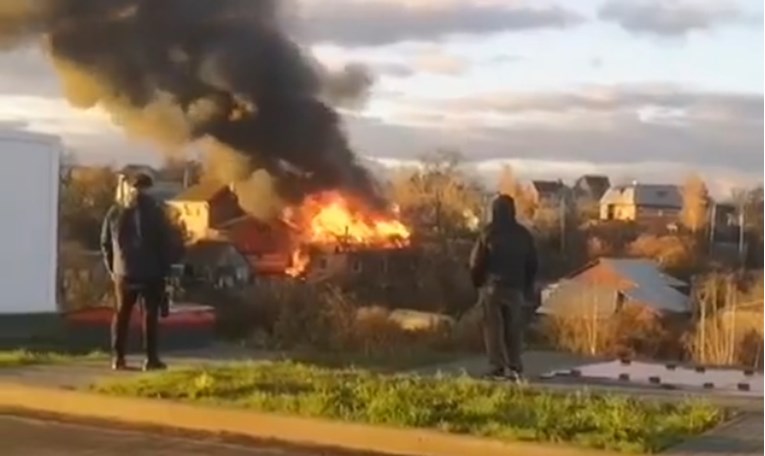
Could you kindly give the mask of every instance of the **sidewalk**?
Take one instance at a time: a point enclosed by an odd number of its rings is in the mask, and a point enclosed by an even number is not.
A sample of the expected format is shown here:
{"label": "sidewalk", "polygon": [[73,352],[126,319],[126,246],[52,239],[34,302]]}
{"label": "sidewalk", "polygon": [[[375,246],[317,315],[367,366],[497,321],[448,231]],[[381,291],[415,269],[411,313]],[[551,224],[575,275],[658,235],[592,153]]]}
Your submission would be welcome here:
{"label": "sidewalk", "polygon": [[707,434],[680,445],[665,454],[669,456],[758,456],[763,454],[763,413],[746,414],[730,423],[723,425]]}
{"label": "sidewalk", "polygon": [[[525,371],[531,385],[548,390],[559,391],[586,390],[594,392],[634,396],[654,400],[681,401],[693,398],[706,400],[718,406],[745,411],[763,413],[763,397],[754,398],[750,395],[733,391],[715,390],[705,390],[697,388],[680,388],[668,389],[662,385],[591,378],[555,377],[539,381],[539,376],[555,370],[568,370],[587,364],[596,363],[600,360],[586,358],[564,353],[536,351],[529,351],[524,355]],[[477,356],[442,365],[429,366],[412,371],[419,375],[462,375],[481,376],[487,369],[487,362],[484,356]]]}

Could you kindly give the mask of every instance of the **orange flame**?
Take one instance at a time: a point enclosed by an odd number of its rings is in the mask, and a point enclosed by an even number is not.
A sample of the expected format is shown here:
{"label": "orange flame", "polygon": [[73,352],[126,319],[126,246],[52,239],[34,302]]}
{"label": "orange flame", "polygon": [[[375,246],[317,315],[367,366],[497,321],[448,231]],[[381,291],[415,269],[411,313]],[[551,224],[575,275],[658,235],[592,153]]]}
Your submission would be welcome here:
{"label": "orange flame", "polygon": [[299,276],[305,271],[310,261],[310,256],[306,250],[307,245],[326,245],[359,246],[385,248],[398,248],[409,244],[411,233],[407,227],[393,216],[386,214],[373,213],[352,202],[340,193],[332,191],[320,193],[309,197],[298,209],[286,211],[284,215],[285,221],[298,230],[298,246],[292,254],[292,266],[285,272],[292,276]]}

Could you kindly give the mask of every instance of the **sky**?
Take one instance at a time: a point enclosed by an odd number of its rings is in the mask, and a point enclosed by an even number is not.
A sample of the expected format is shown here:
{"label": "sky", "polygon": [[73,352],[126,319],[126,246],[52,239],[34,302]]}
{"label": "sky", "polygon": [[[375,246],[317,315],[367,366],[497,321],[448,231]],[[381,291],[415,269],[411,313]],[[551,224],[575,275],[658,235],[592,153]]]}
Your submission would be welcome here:
{"label": "sky", "polygon": [[[699,172],[717,194],[734,187],[759,183],[763,178],[763,2],[755,0],[291,0],[283,19],[295,39],[327,67],[340,68],[351,63],[365,64],[374,73],[374,83],[362,106],[342,110],[347,133],[358,154],[388,165],[406,163],[439,149],[458,150],[491,186],[498,167],[510,163],[522,177],[572,180],[585,173],[605,173],[614,181],[679,182],[691,172]],[[161,160],[155,144],[126,137],[102,111],[77,111],[66,103],[50,64],[38,49],[31,47],[0,54],[0,122],[60,135],[82,161],[120,163]]]}

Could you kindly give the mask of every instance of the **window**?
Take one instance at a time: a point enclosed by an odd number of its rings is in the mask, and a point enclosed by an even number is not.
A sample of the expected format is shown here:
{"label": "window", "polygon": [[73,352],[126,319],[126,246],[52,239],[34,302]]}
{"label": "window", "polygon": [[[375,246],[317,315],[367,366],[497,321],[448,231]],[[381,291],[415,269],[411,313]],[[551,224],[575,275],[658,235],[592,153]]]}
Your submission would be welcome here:
{"label": "window", "polygon": [[322,257],[322,258],[319,259],[318,264],[317,266],[319,270],[326,270],[328,266],[328,262],[327,259]]}
{"label": "window", "polygon": [[360,260],[354,260],[352,268],[353,272],[360,273],[362,270],[362,264]]}

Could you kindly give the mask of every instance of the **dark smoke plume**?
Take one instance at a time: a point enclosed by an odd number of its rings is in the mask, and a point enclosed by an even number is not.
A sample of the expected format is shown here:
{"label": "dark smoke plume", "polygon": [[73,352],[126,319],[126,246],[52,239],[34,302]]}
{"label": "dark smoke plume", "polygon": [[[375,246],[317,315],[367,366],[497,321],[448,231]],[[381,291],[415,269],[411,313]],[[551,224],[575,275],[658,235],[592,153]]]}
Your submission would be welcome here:
{"label": "dark smoke plume", "polygon": [[129,133],[153,138],[165,144],[181,146],[199,138],[214,138],[216,142],[239,155],[235,174],[250,174],[261,168],[274,177],[280,197],[293,202],[312,192],[327,189],[344,189],[380,207],[382,199],[370,174],[358,163],[341,127],[339,117],[330,104],[349,103],[364,95],[372,80],[363,68],[351,65],[338,74],[322,68],[283,33],[276,0],[0,0],[0,48],[41,38],[62,79],[65,92],[72,105],[84,108],[102,106]]}

